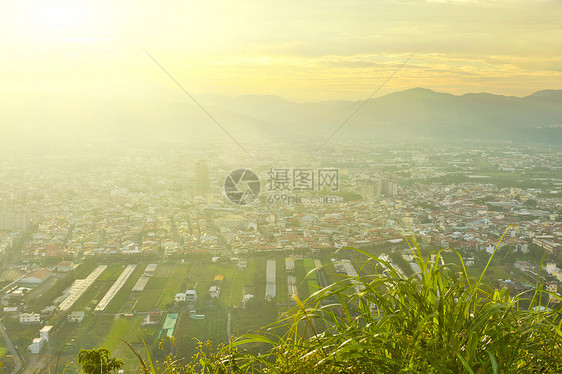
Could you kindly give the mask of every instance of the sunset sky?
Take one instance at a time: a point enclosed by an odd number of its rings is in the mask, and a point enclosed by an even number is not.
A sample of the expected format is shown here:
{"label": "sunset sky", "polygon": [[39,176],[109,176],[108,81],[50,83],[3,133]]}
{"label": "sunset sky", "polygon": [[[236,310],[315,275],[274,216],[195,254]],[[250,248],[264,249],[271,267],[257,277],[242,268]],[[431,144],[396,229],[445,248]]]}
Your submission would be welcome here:
{"label": "sunset sky", "polygon": [[410,54],[416,53],[407,64],[377,95],[415,87],[423,87],[455,94],[484,91],[499,94],[524,96],[542,89],[562,89],[562,1],[554,0],[376,1],[372,0],[196,1],[97,0],[87,1],[20,1],[2,1],[0,8],[0,35],[2,84],[0,95],[7,97],[35,93],[92,94],[113,97],[149,98],[160,97],[183,99],[174,84],[143,52],[144,47],[193,94],[272,94],[298,102],[345,99],[359,100],[367,98]]}

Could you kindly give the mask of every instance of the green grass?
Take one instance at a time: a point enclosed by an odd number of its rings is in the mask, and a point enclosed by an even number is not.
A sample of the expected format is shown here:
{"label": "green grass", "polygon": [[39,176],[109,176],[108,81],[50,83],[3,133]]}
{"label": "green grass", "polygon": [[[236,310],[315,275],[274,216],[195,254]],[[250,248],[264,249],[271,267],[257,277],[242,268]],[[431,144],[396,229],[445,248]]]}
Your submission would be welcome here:
{"label": "green grass", "polygon": [[230,283],[230,290],[228,300],[228,306],[234,306],[239,305],[242,298],[244,287],[244,274],[237,271],[233,273],[233,277]]}
{"label": "green grass", "polygon": [[303,299],[303,300],[309,297],[308,283],[305,278],[306,276],[306,272],[303,261],[295,261],[295,275],[297,279],[297,290],[299,298]]}
{"label": "green grass", "polygon": [[[102,347],[108,348],[112,353],[114,355],[124,360],[125,364],[124,370],[135,371],[138,367],[138,359],[128,346],[119,339],[122,339],[131,343],[137,340],[143,316],[138,316],[133,318],[121,318],[114,320],[110,330],[100,345]],[[142,344],[137,343],[133,345],[141,354],[142,356],[146,358]]]}
{"label": "green grass", "polygon": [[320,289],[318,282],[317,275],[315,268],[314,260],[311,258],[304,258],[303,262],[306,273],[306,278],[307,286],[309,294],[312,294]]}
{"label": "green grass", "polygon": [[248,261],[246,271],[245,269],[244,276],[244,286],[247,287],[254,287],[256,268],[256,261],[252,260]]}
{"label": "green grass", "polygon": [[170,272],[165,285],[155,305],[156,308],[163,309],[166,305],[174,302],[174,298],[177,293],[183,291],[182,285],[185,286],[187,275],[187,270],[191,264],[186,263],[182,264],[176,264],[168,268]]}
{"label": "green grass", "polygon": [[158,277],[154,276],[149,279],[149,280],[145,287],[145,290],[150,289],[161,289],[165,287],[168,281],[167,277]]}
{"label": "green grass", "polygon": [[109,265],[107,269],[99,276],[97,280],[100,281],[115,281],[124,270],[126,266],[119,264],[112,264],[114,265]]}
{"label": "green grass", "polygon": [[253,280],[254,288],[254,293],[255,297],[264,298],[265,294],[266,282],[266,263],[267,259],[264,257],[259,257],[254,260],[255,264],[254,281]]}
{"label": "green grass", "polygon": [[157,300],[158,300],[162,292],[162,289],[146,289],[141,293],[136,303],[133,305],[133,310],[141,312],[149,311],[155,308]]}
{"label": "green grass", "polygon": [[[492,275],[504,276],[509,270],[502,266],[491,266],[494,255],[490,257],[483,271],[471,277],[462,263],[443,266],[438,261],[443,252],[437,252],[437,261],[430,261],[430,256],[423,256],[414,242],[410,248],[421,271],[408,277],[369,253],[357,249],[357,254],[370,264],[363,268],[372,270],[354,279],[343,277],[305,299],[297,300],[297,306],[278,320],[257,333],[253,332],[218,350],[205,346],[198,350],[192,338],[224,340],[227,309],[216,300],[207,304],[208,296],[202,298],[199,312],[206,315],[205,321],[190,320],[186,312],[182,313],[175,332],[178,345],[177,356],[164,357],[164,370],[146,369],[143,374],[170,373],[306,373],[310,374],[399,373],[465,373],[472,374],[495,373],[562,373],[562,356],[561,305],[552,310],[536,311],[531,308],[539,305],[544,297],[544,285],[537,280],[535,290],[530,296],[510,295],[506,288],[499,290],[483,281]],[[234,329],[242,332],[260,317],[277,315],[275,304],[264,301],[256,291],[256,298],[243,309],[235,310]],[[111,338],[120,335],[134,339],[138,334],[138,328],[115,319],[104,343],[111,345]],[[254,287],[259,292],[265,280],[265,257],[255,260]],[[313,270],[313,261],[296,261],[297,281],[303,280],[306,269]],[[361,284],[362,292],[354,292],[357,283]],[[530,304],[530,309],[521,308],[521,304]]]}
{"label": "green grass", "polygon": [[83,279],[87,277],[97,266],[97,264],[91,263],[84,263],[77,266],[74,270],[74,272],[76,279]]}
{"label": "green grass", "polygon": [[[364,287],[363,292],[349,292],[355,287],[351,279],[343,279],[327,287],[298,305],[281,323],[281,328],[242,338],[235,346],[254,345],[260,342],[270,347],[265,355],[242,355],[247,368],[256,372],[363,373],[495,373],[560,372],[562,368],[562,335],[559,318],[560,309],[542,312],[519,308],[522,301],[529,302],[531,307],[540,305],[543,286],[539,285],[534,297],[527,301],[519,296],[510,296],[507,289],[497,290],[483,282],[488,271],[503,275],[504,269],[488,267],[493,258],[478,277],[469,277],[462,266],[444,267],[422,256],[415,244],[411,246],[421,273],[406,277],[392,267],[365,252],[357,251],[372,263],[373,273],[353,279]],[[338,305],[324,303],[328,300],[339,300]],[[305,261],[305,267],[310,267],[310,262]]]}

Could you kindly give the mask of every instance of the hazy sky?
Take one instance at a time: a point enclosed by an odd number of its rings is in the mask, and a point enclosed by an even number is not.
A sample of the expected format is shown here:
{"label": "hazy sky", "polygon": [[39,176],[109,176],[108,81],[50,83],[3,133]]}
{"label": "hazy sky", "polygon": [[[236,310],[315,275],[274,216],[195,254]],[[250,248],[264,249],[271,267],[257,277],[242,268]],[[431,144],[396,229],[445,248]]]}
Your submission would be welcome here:
{"label": "hazy sky", "polygon": [[409,62],[385,87],[378,95],[418,86],[457,94],[484,91],[501,94],[523,96],[541,89],[562,89],[562,1],[558,0],[370,1],[351,0],[217,1],[144,0],[38,1],[17,0],[0,2],[1,96],[16,96],[38,92],[62,92],[70,94],[99,94],[112,97],[148,98],[158,96],[183,99],[177,88],[144,53],[142,48],[148,50],[190,91],[196,94],[217,93],[229,95],[252,94],[274,94],[296,101],[311,101],[341,99],[364,99],[412,53],[417,52]]}

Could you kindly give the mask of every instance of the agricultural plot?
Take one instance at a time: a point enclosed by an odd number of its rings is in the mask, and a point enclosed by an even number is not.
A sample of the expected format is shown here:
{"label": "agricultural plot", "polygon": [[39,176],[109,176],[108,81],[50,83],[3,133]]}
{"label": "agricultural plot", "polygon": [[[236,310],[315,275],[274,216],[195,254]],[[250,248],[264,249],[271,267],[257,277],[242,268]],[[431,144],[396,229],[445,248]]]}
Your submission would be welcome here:
{"label": "agricultural plot", "polygon": [[268,259],[266,265],[266,282],[265,299],[274,299],[276,296],[276,284],[277,286],[276,277],[276,259]]}
{"label": "agricultural plot", "polygon": [[117,294],[123,286],[133,272],[137,265],[133,264],[134,265],[128,265],[123,271],[115,282],[110,288],[102,299],[98,304],[95,309],[95,311],[104,311],[109,304]]}
{"label": "agricultural plot", "polygon": [[[131,343],[136,350],[145,358],[145,349],[138,337],[141,329],[140,325],[144,316],[137,316],[133,318],[119,318],[114,320],[108,333],[103,341],[98,346],[108,348],[114,356],[121,358],[125,361],[124,370],[128,369],[133,372],[138,369],[138,359],[128,346],[119,339],[122,339]],[[146,344],[150,344],[148,340]]]}
{"label": "agricultural plot", "polygon": [[266,259],[261,257],[254,259],[255,263],[254,282],[254,290],[253,294],[259,297],[265,294],[266,282]]}
{"label": "agricultural plot", "polygon": [[100,301],[110,288],[123,270],[123,265],[109,265],[111,266],[103,265],[108,268],[101,274],[93,284],[73,306],[70,310],[75,311],[79,311],[83,310],[87,307],[94,307]]}
{"label": "agricultural plot", "polygon": [[304,266],[307,276],[306,281],[308,285],[309,294],[311,294],[319,290],[320,288],[318,284],[317,276],[316,271],[313,271],[315,268],[314,260],[311,258],[305,258],[303,261]]}
{"label": "agricultural plot", "polygon": [[[192,287],[197,284],[196,291],[197,289],[198,299],[209,294],[209,288],[213,285],[218,285],[220,288],[219,302],[223,305],[229,305],[231,301],[236,303],[231,294],[233,291],[234,281],[237,276],[236,265],[233,263],[204,263],[194,266],[194,270],[191,274],[187,286]],[[224,280],[220,282],[215,282],[213,278],[217,275],[224,275]],[[241,292],[240,291],[239,287],[238,290],[233,292]],[[240,286],[239,282],[236,287]]]}
{"label": "agricultural plot", "polygon": [[241,271],[234,271],[230,285],[231,289],[230,290],[227,306],[234,306],[239,305],[243,295],[244,289],[244,274],[247,270]]}
{"label": "agricultural plot", "polygon": [[[173,303],[174,301],[175,294],[181,291],[185,286],[187,275],[187,271],[191,265],[188,263],[178,264],[172,265],[165,285],[155,306],[160,309],[164,308],[168,304]],[[157,275],[159,270],[164,268],[164,266],[158,266]]]}
{"label": "agricultural plot", "polygon": [[100,265],[94,270],[84,279],[76,280],[73,284],[71,288],[70,293],[63,302],[59,305],[59,309],[63,311],[69,310],[90,288],[95,281],[100,278],[102,274],[106,271],[108,265]]}
{"label": "agricultural plot", "polygon": [[163,290],[154,288],[156,289],[145,289],[131,308],[131,310],[139,312],[147,312],[155,308],[156,303],[160,296]]}
{"label": "agricultural plot", "polygon": [[234,278],[231,285],[231,289],[229,301],[228,306],[237,306],[241,304],[242,298],[244,294],[254,294],[254,288],[256,265],[256,260],[251,260],[247,262],[246,269],[241,271],[236,271],[232,274]]}
{"label": "agricultural plot", "polygon": [[227,316],[228,314],[227,310],[217,303],[213,303],[213,305],[197,311],[205,315],[205,319],[201,320],[190,319],[188,311],[182,312],[175,328],[174,336],[176,343],[176,353],[181,357],[190,357],[196,352],[197,340],[204,342],[208,340],[212,340],[215,346],[221,343],[227,343],[228,339],[226,333]]}
{"label": "agricultural plot", "polygon": [[288,288],[287,277],[285,269],[285,261],[278,259],[276,262],[276,297],[277,303],[288,303]]}
{"label": "agricultural plot", "polygon": [[342,274],[337,273],[333,263],[328,259],[324,259],[322,268],[326,276],[328,282],[331,284],[342,280],[343,278]]}
{"label": "agricultural plot", "polygon": [[136,302],[137,298],[131,296],[131,291],[133,286],[139,279],[143,272],[143,266],[138,266],[136,268],[120,290],[109,304],[105,311],[108,313],[117,313],[121,311],[130,312],[132,305]]}
{"label": "agricultural plot", "polygon": [[294,273],[296,278],[297,288],[298,295],[301,300],[308,298],[309,294],[308,284],[305,278],[306,276],[306,272],[303,261],[295,261],[295,269]]}

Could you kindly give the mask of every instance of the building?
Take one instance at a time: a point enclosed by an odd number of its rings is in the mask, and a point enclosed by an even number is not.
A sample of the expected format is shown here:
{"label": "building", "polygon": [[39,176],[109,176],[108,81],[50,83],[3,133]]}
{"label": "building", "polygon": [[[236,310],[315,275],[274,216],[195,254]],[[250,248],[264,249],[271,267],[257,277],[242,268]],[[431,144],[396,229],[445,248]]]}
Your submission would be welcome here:
{"label": "building", "polygon": [[41,321],[41,316],[40,314],[30,313],[21,313],[19,317],[20,321],[20,323],[32,324],[33,323],[40,323]]}
{"label": "building", "polygon": [[393,181],[387,180],[386,180],[381,183],[381,192],[386,195],[390,195],[393,196],[398,194],[397,189],[397,183]]}
{"label": "building", "polygon": [[164,250],[164,254],[166,257],[171,256],[177,253],[180,247],[178,243],[173,241],[168,241],[163,243]]}
{"label": "building", "polygon": [[146,316],[142,323],[140,324],[143,326],[148,326],[155,325],[159,323],[161,319],[161,312],[158,310],[151,310]]}
{"label": "building", "polygon": [[218,298],[220,295],[220,287],[218,286],[211,286],[209,290],[210,296],[212,298]]}
{"label": "building", "polygon": [[173,300],[177,303],[178,302],[185,302],[186,300],[186,294],[182,292],[175,294],[175,299]]}
{"label": "building", "polygon": [[295,262],[294,258],[290,257],[286,257],[288,258],[285,258],[285,266],[286,272],[292,273],[294,270],[295,266]]}
{"label": "building", "polygon": [[50,277],[52,274],[51,270],[45,269],[38,269],[32,271],[28,273],[22,278],[21,278],[19,282],[21,283],[28,284],[40,284]]}
{"label": "building", "polygon": [[154,275],[155,272],[157,268],[157,264],[148,264],[145,269],[144,275],[146,276],[150,276]]}
{"label": "building", "polygon": [[194,305],[196,304],[197,300],[197,295],[196,290],[186,290],[185,294],[186,296],[186,300],[189,304]]}
{"label": "building", "polygon": [[373,197],[379,196],[381,193],[382,184],[380,180],[375,180],[371,181],[365,181],[360,183],[359,186],[359,191],[362,197],[368,198]]}
{"label": "building", "polygon": [[34,338],[32,343],[29,347],[28,345],[28,349],[31,353],[36,354],[40,353],[40,352],[44,345],[45,341],[43,338],[39,337],[40,338]]}
{"label": "building", "polygon": [[53,327],[52,325],[46,325],[39,331],[40,333],[40,338],[41,338],[46,342],[50,341],[49,340],[49,334]]}
{"label": "building", "polygon": [[50,305],[48,306],[47,306],[40,311],[40,314],[45,317],[51,316],[55,311],[57,307],[54,305]]}
{"label": "building", "polygon": [[61,261],[57,266],[56,268],[58,272],[68,272],[72,270],[73,270],[73,265],[75,264],[71,261]]}
{"label": "building", "polygon": [[18,209],[13,208],[9,208],[4,202],[3,205],[0,209],[0,230],[20,230],[24,231],[28,229],[31,220],[30,215],[28,208]]}
{"label": "building", "polygon": [[84,319],[85,313],[84,311],[75,311],[66,317],[69,322],[80,323]]}
{"label": "building", "polygon": [[558,243],[548,240],[540,238],[535,237],[532,239],[533,243],[551,252],[555,251],[559,246],[559,243]]}

